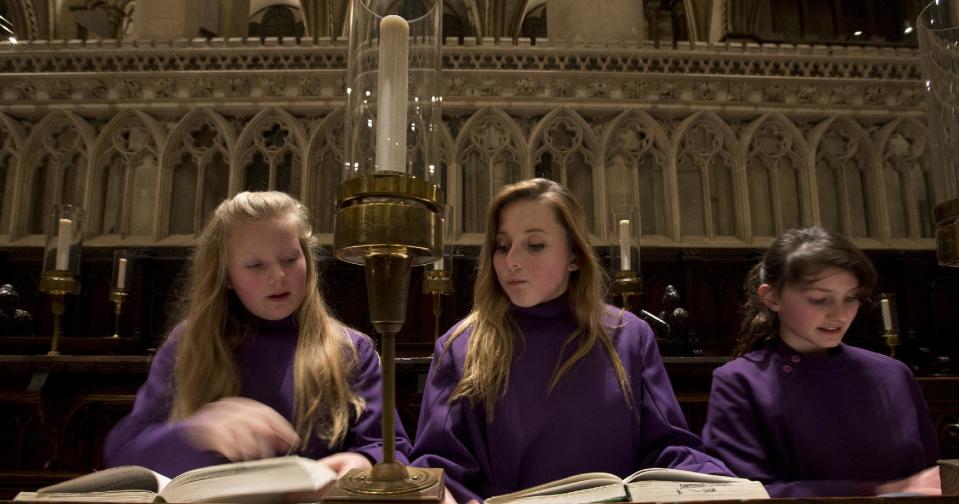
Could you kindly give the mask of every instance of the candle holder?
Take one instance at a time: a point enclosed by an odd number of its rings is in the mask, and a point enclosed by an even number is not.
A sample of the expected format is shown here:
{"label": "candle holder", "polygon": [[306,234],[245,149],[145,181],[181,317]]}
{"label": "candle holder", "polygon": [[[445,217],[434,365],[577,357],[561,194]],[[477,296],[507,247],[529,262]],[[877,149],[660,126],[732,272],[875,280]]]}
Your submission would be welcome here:
{"label": "candle holder", "polygon": [[611,290],[614,295],[621,298],[623,308],[638,315],[642,312],[642,305],[643,283],[642,278],[634,271],[627,270],[625,271],[616,271],[612,281]]}
{"label": "candle holder", "polygon": [[114,305],[115,321],[113,338],[119,338],[122,305],[126,302],[129,295],[129,290],[133,261],[133,256],[128,250],[117,250],[114,254],[113,271],[109,299]]}
{"label": "candle holder", "polygon": [[80,291],[79,273],[80,253],[82,238],[82,229],[85,213],[83,209],[72,204],[55,205],[47,230],[43,266],[38,290],[50,296],[53,319],[53,328],[51,338],[51,346],[48,356],[60,355],[59,348],[60,326],[61,318],[65,311],[65,295],[77,295]]}
{"label": "candle holder", "polygon": [[442,306],[443,296],[451,295],[453,291],[453,283],[450,274],[445,270],[436,269],[424,271],[423,284],[422,288],[424,294],[429,294],[432,298],[432,307],[434,319],[434,342],[440,337],[440,323],[442,312]]}
{"label": "candle holder", "polygon": [[110,289],[109,298],[114,305],[115,321],[114,327],[115,329],[112,338],[119,338],[120,317],[121,317],[122,306],[129,294],[125,289],[115,288],[116,287]]}
{"label": "candle holder", "polygon": [[443,255],[443,215],[444,201],[438,144],[441,123],[439,82],[442,2],[370,2],[352,0],[350,11],[350,26],[347,68],[347,107],[344,122],[345,170],[339,187],[333,246],[336,258],[365,267],[371,324],[381,337],[382,359],[382,407],[383,460],[369,469],[348,471],[324,497],[325,503],[368,502],[440,502],[444,493],[444,480],[441,469],[408,467],[395,460],[395,338],[405,321],[411,267],[433,263]]}
{"label": "candle holder", "polygon": [[882,321],[883,331],[882,336],[888,349],[889,356],[896,357],[896,348],[900,345],[901,341],[899,335],[898,312],[896,308],[895,293],[883,292],[880,296],[880,310]]}

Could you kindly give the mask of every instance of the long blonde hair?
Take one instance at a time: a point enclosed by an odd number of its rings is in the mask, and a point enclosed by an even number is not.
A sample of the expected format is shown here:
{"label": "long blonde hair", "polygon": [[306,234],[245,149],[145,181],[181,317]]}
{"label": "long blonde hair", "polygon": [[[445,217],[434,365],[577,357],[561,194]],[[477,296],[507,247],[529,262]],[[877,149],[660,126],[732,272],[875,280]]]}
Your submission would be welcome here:
{"label": "long blonde hair", "polygon": [[342,442],[349,428],[351,413],[358,416],[366,405],[349,386],[348,375],[354,371],[356,353],[346,329],[329,312],[320,294],[313,251],[316,245],[306,207],[284,192],[243,192],[221,203],[216,209],[198,239],[193,256],[189,302],[186,308],[186,325],[177,342],[173,386],[174,396],[170,419],[184,419],[206,404],[239,393],[241,388],[239,373],[234,358],[234,351],[246,336],[248,326],[229,310],[230,296],[227,286],[228,237],[233,225],[271,218],[291,216],[298,233],[299,243],[306,260],[306,280],[305,297],[297,313],[298,333],[293,376],[294,422],[304,450],[314,432],[332,447]]}
{"label": "long blonde hair", "polygon": [[506,206],[519,201],[541,201],[550,206],[566,232],[568,244],[580,268],[571,272],[568,289],[569,301],[578,327],[564,340],[560,360],[568,344],[577,343],[576,351],[565,361],[557,360],[547,391],[552,391],[565,374],[580,360],[589,353],[597,341],[606,349],[627,402],[633,407],[631,388],[626,372],[603,322],[607,309],[604,299],[607,279],[590,246],[584,214],[572,193],[560,184],[546,179],[538,178],[514,183],[503,188],[491,204],[487,216],[486,232],[479,259],[479,268],[474,289],[474,308],[446,342],[443,354],[450,350],[453,342],[470,326],[474,331],[468,340],[463,375],[448,401],[466,398],[473,404],[484,403],[488,421],[492,421],[495,403],[506,391],[515,348],[514,336],[523,337],[509,313],[510,301],[497,279],[493,264],[500,214]]}

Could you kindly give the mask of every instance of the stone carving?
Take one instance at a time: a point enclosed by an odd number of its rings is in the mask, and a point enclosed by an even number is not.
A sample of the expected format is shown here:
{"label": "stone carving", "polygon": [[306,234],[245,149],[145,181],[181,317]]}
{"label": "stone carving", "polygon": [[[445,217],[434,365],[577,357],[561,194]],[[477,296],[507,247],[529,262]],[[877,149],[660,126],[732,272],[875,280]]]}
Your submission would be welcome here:
{"label": "stone carving", "polygon": [[11,284],[0,285],[0,335],[6,335],[21,336],[31,334],[32,317],[30,313],[24,310],[19,308],[20,298],[19,294]]}

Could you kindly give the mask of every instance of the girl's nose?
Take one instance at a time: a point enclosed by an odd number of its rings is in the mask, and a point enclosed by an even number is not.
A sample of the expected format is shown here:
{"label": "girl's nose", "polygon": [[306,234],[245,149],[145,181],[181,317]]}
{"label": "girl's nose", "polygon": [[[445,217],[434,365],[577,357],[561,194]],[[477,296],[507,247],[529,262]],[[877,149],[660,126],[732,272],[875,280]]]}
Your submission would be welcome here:
{"label": "girl's nose", "polygon": [[507,266],[512,272],[521,268],[521,263],[519,259],[519,254],[516,248],[511,248],[507,254],[506,260],[507,262]]}

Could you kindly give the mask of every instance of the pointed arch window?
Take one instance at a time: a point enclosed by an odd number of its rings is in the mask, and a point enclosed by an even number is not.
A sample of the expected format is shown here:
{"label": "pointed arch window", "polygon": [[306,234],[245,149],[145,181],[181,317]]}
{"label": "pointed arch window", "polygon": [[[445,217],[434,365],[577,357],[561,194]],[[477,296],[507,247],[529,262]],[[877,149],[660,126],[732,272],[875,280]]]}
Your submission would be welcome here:
{"label": "pointed arch window", "polygon": [[869,189],[869,177],[866,171],[868,148],[862,145],[861,137],[855,134],[853,129],[845,123],[835,122],[827,130],[819,144],[816,154],[816,175],[822,224],[847,236],[858,238],[876,236],[875,226],[868,216],[872,207],[872,193]]}
{"label": "pointed arch window", "polygon": [[172,188],[170,196],[171,208],[169,227],[170,234],[183,234],[192,235],[200,231],[217,205],[228,196],[229,160],[227,143],[221,132],[210,118],[198,121],[177,140],[180,144],[173,157],[172,170]]}
{"label": "pointed arch window", "polygon": [[479,233],[484,231],[485,225],[484,219],[486,210],[493,196],[502,186],[520,180],[522,176],[522,152],[518,141],[511,135],[506,123],[501,118],[492,115],[480,118],[462,133],[467,140],[460,156],[462,160],[463,218],[463,231],[469,233]]}
{"label": "pointed arch window", "polygon": [[800,149],[795,143],[795,139],[787,131],[785,126],[773,120],[766,120],[753,132],[747,152],[746,169],[749,194],[751,229],[753,236],[777,236],[787,229],[801,227],[803,222],[802,187],[802,157]]}
{"label": "pointed arch window", "polygon": [[924,133],[908,123],[901,123],[889,136],[884,145],[882,170],[885,189],[885,199],[889,210],[890,236],[894,238],[933,238],[935,231],[933,219],[934,197],[934,182],[929,164]]}
{"label": "pointed arch window", "polygon": [[606,169],[607,207],[612,208],[622,205],[640,206],[641,231],[643,235],[666,235],[666,210],[668,206],[665,185],[665,155],[655,140],[650,125],[639,117],[633,116],[620,122],[610,136],[605,148],[606,156],[605,163]]}
{"label": "pointed arch window", "polygon": [[154,211],[155,205],[143,203],[155,201],[159,165],[155,141],[148,127],[137,118],[131,118],[115,129],[102,156],[102,163],[99,169],[100,179],[97,188],[99,214],[96,219],[99,234],[129,236],[127,235],[148,236],[153,234]]}
{"label": "pointed arch window", "polygon": [[677,163],[680,205],[680,215],[681,235],[686,236],[705,236],[710,238],[736,235],[733,178],[733,159],[721,130],[715,123],[700,119],[687,130],[680,142]]}
{"label": "pointed arch window", "polygon": [[32,164],[34,174],[30,193],[32,202],[26,231],[31,234],[44,234],[48,223],[48,217],[54,205],[65,203],[82,206],[88,153],[82,134],[70,120],[66,117],[52,121],[44,131],[40,132],[39,153]]}
{"label": "pointed arch window", "polygon": [[583,123],[566,114],[560,114],[548,121],[544,128],[534,151],[534,170],[535,176],[554,180],[566,186],[573,192],[584,211],[586,220],[591,232],[595,233],[597,229],[596,218],[594,208],[595,198],[593,178],[593,167],[595,163],[595,156],[587,142],[587,132],[584,128]]}

